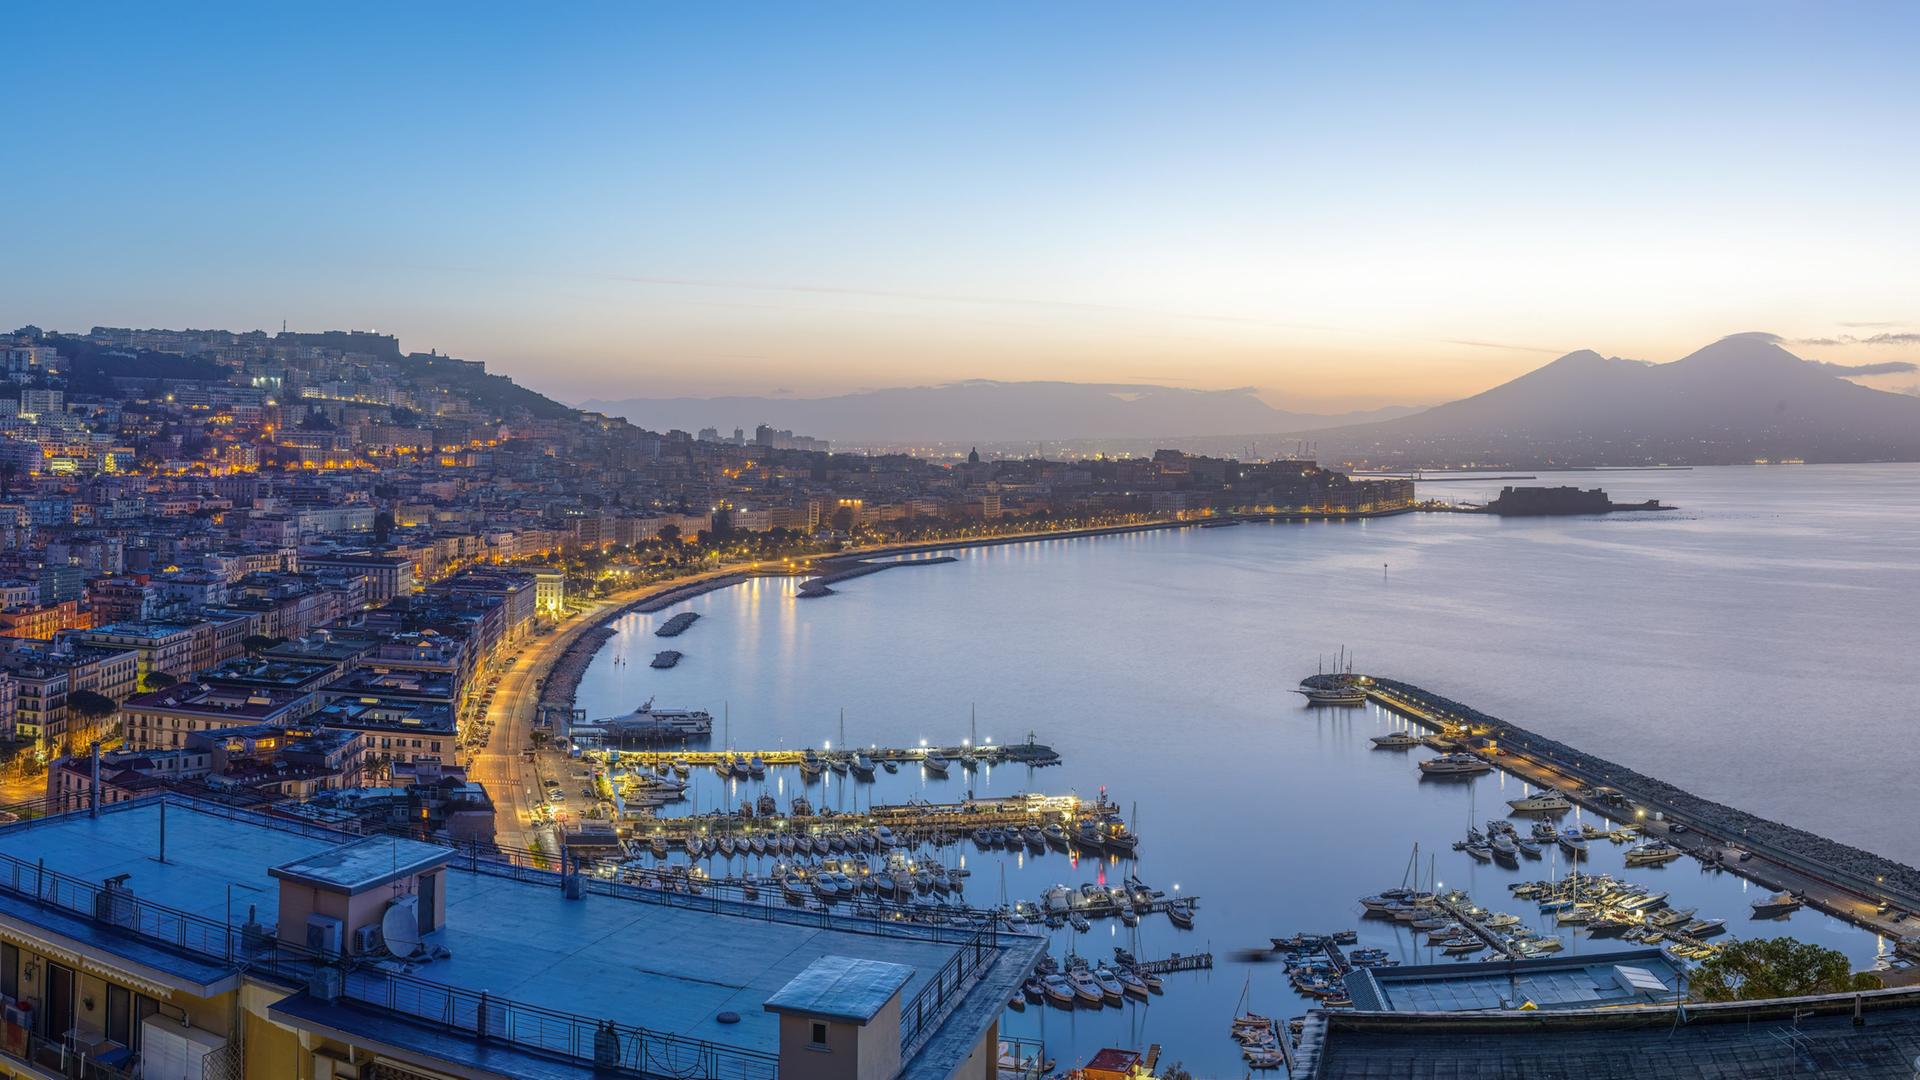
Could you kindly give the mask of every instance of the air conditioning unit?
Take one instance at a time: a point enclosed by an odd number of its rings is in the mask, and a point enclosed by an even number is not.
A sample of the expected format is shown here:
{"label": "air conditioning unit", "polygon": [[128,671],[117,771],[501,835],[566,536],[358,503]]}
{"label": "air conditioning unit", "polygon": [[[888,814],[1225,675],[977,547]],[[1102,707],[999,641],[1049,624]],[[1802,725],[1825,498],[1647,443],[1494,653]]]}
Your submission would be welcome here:
{"label": "air conditioning unit", "polygon": [[355,929],[352,936],[352,952],[356,955],[363,956],[380,953],[383,949],[383,938],[380,923],[370,922]]}
{"label": "air conditioning unit", "polygon": [[309,949],[328,957],[337,957],[342,953],[343,923],[339,919],[328,916],[315,914],[308,917],[306,928],[306,944]]}

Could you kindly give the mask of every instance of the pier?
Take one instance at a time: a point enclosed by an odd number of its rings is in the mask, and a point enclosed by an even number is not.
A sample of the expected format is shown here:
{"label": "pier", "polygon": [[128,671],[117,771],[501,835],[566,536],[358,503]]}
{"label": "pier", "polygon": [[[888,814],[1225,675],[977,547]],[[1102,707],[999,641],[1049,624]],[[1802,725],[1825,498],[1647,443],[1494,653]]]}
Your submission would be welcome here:
{"label": "pier", "polygon": [[1084,800],[1075,795],[1051,796],[1034,794],[995,798],[972,799],[954,803],[914,803],[874,806],[864,811],[838,812],[829,810],[803,815],[750,816],[739,814],[642,818],[634,823],[633,833],[636,840],[659,836],[671,843],[683,844],[689,838],[714,834],[742,836],[775,832],[832,832],[885,826],[903,840],[922,839],[936,835],[957,839],[977,829],[1050,824],[1073,825],[1114,815],[1118,810],[1112,803]]}
{"label": "pier", "polygon": [[[944,755],[949,765],[965,769],[978,765],[1023,764],[1040,767],[1058,764],[1061,757],[1048,746],[1030,741],[1022,743],[951,747],[872,748],[827,752],[811,751],[819,762],[846,761],[855,753],[862,753],[875,762],[920,763],[935,755]],[[617,755],[616,764],[636,764],[656,769],[677,764],[709,768],[756,757],[767,767],[799,767],[805,760],[809,750],[784,748],[775,750],[637,750],[596,748],[596,754]]]}
{"label": "pier", "polygon": [[1180,972],[1211,969],[1214,965],[1214,959],[1211,951],[1195,954],[1185,954],[1175,953],[1166,959],[1142,962],[1134,965],[1135,970],[1147,974],[1161,975]]}
{"label": "pier", "polygon": [[[1712,867],[1733,872],[1771,889],[1800,895],[1807,905],[1898,942],[1920,932],[1920,924],[1907,917],[1920,911],[1920,870],[1846,844],[1711,801],[1617,763],[1596,757],[1408,683],[1383,678],[1356,676],[1369,699],[1431,731],[1456,737],[1464,746],[1532,785],[1558,790],[1570,800],[1601,817],[1635,827],[1650,839],[1662,839]],[[1337,676],[1313,676],[1307,682],[1329,682]]]}
{"label": "pier", "polygon": [[813,598],[831,595],[835,592],[830,586],[836,583],[898,567],[937,565],[958,561],[956,556],[932,556],[932,557],[884,561],[837,561],[823,574],[806,580],[798,587],[796,595],[801,598]]}
{"label": "pier", "polygon": [[1475,937],[1483,942],[1500,958],[1513,959],[1516,955],[1500,936],[1487,928],[1476,919],[1467,913],[1465,909],[1443,896],[1435,897],[1436,904],[1459,924]]}
{"label": "pier", "polygon": [[684,654],[675,650],[664,650],[657,653],[649,665],[654,669],[669,669],[675,666],[682,659]]}

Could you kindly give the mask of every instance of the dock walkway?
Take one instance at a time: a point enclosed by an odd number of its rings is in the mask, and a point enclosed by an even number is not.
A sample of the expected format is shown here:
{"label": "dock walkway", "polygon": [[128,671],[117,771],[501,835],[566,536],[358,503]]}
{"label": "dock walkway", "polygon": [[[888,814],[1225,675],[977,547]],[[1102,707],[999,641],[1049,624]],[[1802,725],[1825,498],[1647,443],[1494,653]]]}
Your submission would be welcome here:
{"label": "dock walkway", "polygon": [[1176,953],[1165,959],[1141,962],[1135,966],[1137,970],[1144,973],[1159,975],[1188,971],[1210,969],[1214,966],[1214,959],[1211,951],[1194,954],[1184,954]]}
{"label": "dock walkway", "polygon": [[[1851,846],[1703,798],[1613,762],[1590,755],[1410,684],[1389,679],[1362,677],[1368,698],[1424,727],[1440,732],[1464,727],[1492,741],[1494,749],[1482,752],[1501,768],[1536,786],[1552,788],[1601,817],[1635,826],[1650,839],[1663,839],[1713,867],[1736,873],[1772,889],[1800,894],[1808,905],[1896,941],[1920,933],[1920,920],[1908,920],[1907,913],[1920,914],[1920,870]],[[1751,852],[1752,859],[1740,862],[1735,851]]]}

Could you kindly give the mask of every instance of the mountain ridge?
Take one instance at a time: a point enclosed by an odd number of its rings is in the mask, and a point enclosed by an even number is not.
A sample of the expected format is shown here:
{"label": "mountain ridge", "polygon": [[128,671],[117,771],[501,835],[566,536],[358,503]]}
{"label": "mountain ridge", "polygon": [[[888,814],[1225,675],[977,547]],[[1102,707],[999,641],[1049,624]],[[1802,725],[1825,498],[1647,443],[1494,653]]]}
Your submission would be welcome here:
{"label": "mountain ridge", "polygon": [[755,396],[595,399],[580,403],[579,408],[624,418],[649,430],[752,427],[760,423],[842,443],[913,445],[962,442],[995,443],[1173,437],[1218,433],[1303,431],[1407,415],[1417,407],[1402,406],[1333,415],[1294,412],[1270,407],[1249,388],[1200,390],[1152,384],[1082,383],[1053,380],[1011,381],[975,379],[949,383],[877,389],[816,398]]}
{"label": "mountain ridge", "polygon": [[1590,350],[1579,350],[1483,392],[1401,418],[1316,431],[1312,436],[1331,456],[1380,464],[1479,464],[1509,466],[1672,464],[1726,464],[1787,458],[1814,461],[1920,460],[1920,398],[1877,390],[1847,380],[1849,369],[1800,357],[1783,348],[1775,335],[1751,332],[1726,336],[1677,360],[1661,364],[1605,357]]}

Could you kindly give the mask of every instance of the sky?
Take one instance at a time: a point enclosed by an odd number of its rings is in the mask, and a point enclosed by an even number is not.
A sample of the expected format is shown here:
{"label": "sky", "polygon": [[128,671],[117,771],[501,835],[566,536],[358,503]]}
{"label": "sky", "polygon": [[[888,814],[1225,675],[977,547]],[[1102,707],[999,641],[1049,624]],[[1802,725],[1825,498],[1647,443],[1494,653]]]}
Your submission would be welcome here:
{"label": "sky", "polygon": [[831,392],[985,377],[1255,387],[1274,405],[1320,411],[1445,400],[1479,391],[1577,348],[1670,361],[1731,331],[1772,330],[1800,354],[1849,364],[1920,359],[1920,251],[1918,5],[1699,1],[1589,4],[639,4],[15,5],[7,15],[10,69],[0,103],[10,154],[0,174],[0,325],[376,329],[467,358],[563,399]]}

